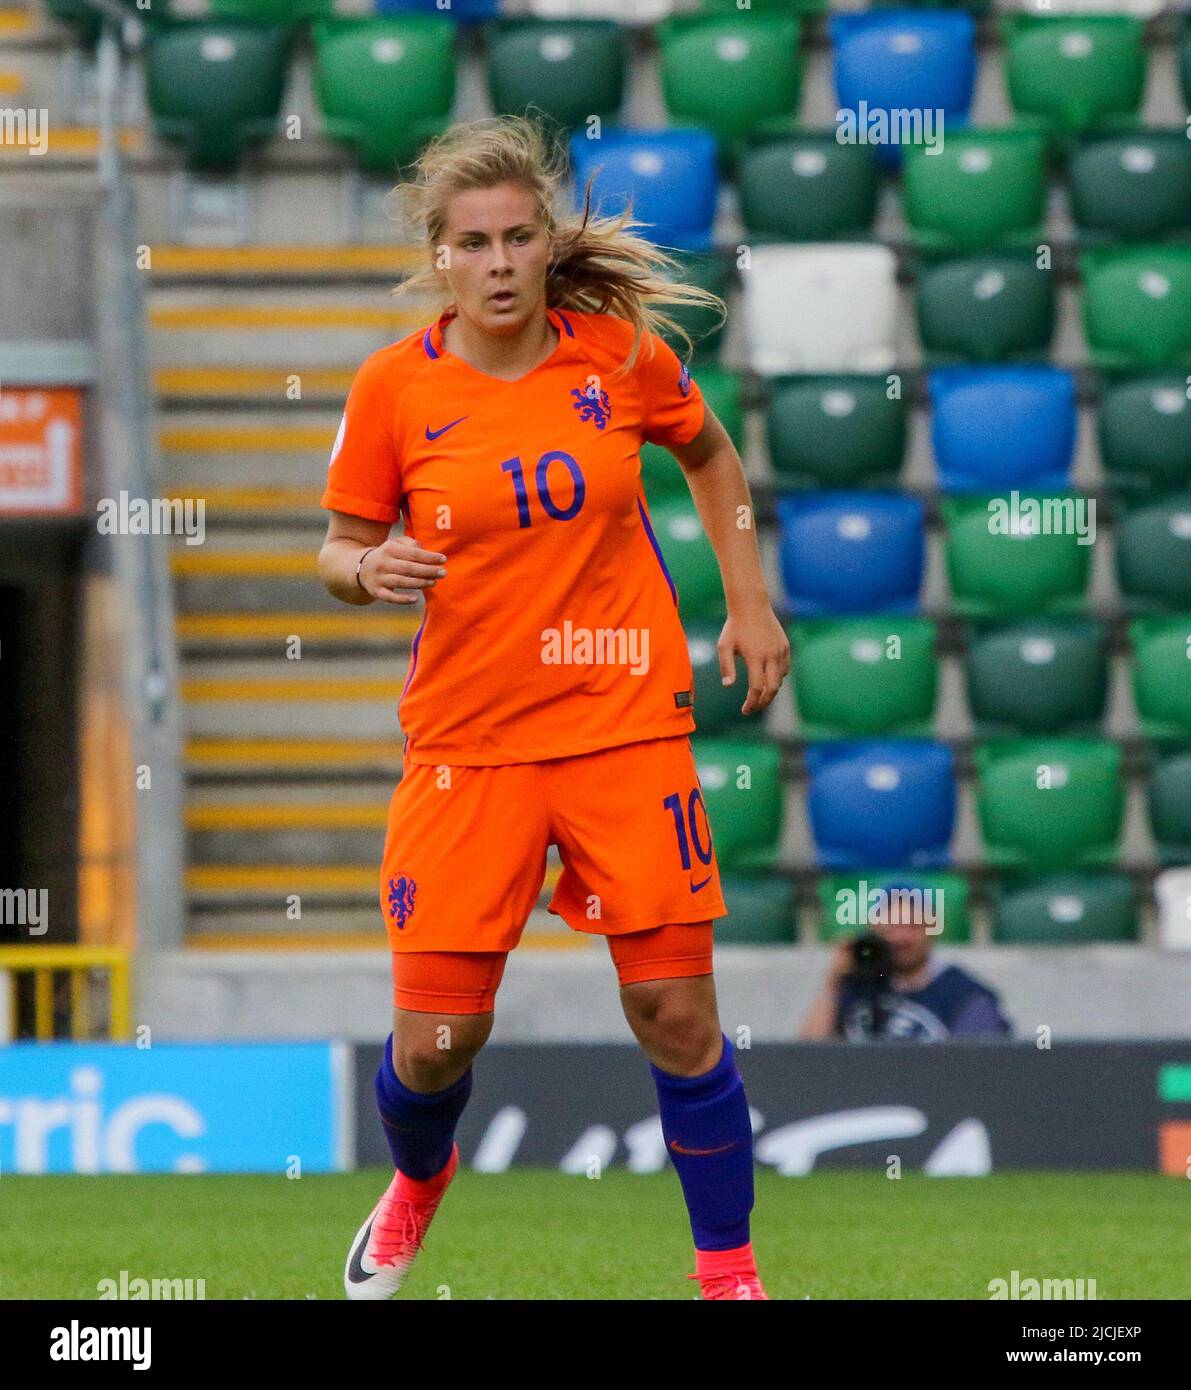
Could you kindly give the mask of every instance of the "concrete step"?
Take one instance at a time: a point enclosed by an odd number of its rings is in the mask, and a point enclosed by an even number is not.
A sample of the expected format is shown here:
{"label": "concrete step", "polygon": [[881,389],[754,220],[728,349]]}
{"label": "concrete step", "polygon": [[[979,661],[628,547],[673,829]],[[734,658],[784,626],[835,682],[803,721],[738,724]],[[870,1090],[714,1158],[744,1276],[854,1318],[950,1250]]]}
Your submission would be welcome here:
{"label": "concrete step", "polygon": [[395,731],[391,736],[377,739],[343,738],[277,738],[191,737],[186,741],[184,759],[190,785],[201,779],[225,786],[231,781],[244,779],[253,791],[264,776],[331,780],[340,785],[351,779],[395,780],[401,773],[403,739]]}
{"label": "concrete step", "polygon": [[342,418],[342,409],[316,411],[298,402],[272,410],[255,409],[238,417],[225,411],[172,410],[161,413],[158,431],[159,448],[168,495],[203,498],[210,523],[243,524],[245,518],[259,513],[261,528],[285,524],[326,525],[326,514],[319,506],[333,444]]}
{"label": "concrete step", "polygon": [[[376,603],[353,608],[332,597],[318,578],[317,559],[324,530],[323,526],[304,528],[299,532],[283,524],[267,528],[259,515],[245,517],[241,528],[214,524],[207,528],[203,545],[187,545],[188,537],[174,536],[170,559],[176,609],[181,614],[244,614],[313,613],[361,619],[360,634],[370,632],[367,622],[393,614],[393,606]],[[421,622],[421,604],[409,612],[402,610],[400,616]]]}
{"label": "concrete step", "polygon": [[174,354],[154,372],[154,385],[160,407],[216,405],[265,408],[282,406],[294,400],[294,392],[298,390],[302,402],[342,409],[356,372],[358,361],[349,366],[321,363],[296,369],[292,365],[267,367],[246,360],[247,356],[240,344],[226,343],[223,359],[209,365],[195,366]]}
{"label": "concrete step", "polygon": [[302,409],[302,401],[283,402],[276,410],[253,412],[251,416],[229,418],[225,411],[172,411],[162,414],[159,427],[159,447],[174,479],[177,465],[233,456],[255,463],[279,454],[310,457],[311,461],[320,461],[324,472],[343,411]]}
{"label": "concrete step", "polygon": [[217,659],[199,664],[187,662],[180,685],[187,737],[194,739],[358,739],[393,740],[399,738],[397,706],[408,668],[408,653],[369,658],[331,658],[315,655],[289,662],[281,652],[274,659]]}
{"label": "concrete step", "polygon": [[288,533],[300,528],[320,533],[326,530],[328,515],[319,505],[322,491],[319,487],[210,487],[199,481],[191,484],[174,485],[165,491],[170,500],[202,502],[204,506],[204,522],[208,530],[258,528],[265,524],[284,526]]}
{"label": "concrete step", "polygon": [[254,865],[295,865],[380,861],[392,788],[287,783],[259,783],[254,786],[189,787],[185,815],[190,862],[193,866],[222,865],[230,869]]}
{"label": "concrete step", "polygon": [[337,831],[308,827],[248,830],[239,826],[236,818],[230,818],[227,829],[189,832],[187,838],[187,857],[191,868],[225,868],[230,875],[239,870],[268,866],[298,874],[311,865],[380,863],[384,845],[386,809],[382,807],[367,829]]}
{"label": "concrete step", "polygon": [[[318,579],[314,568],[322,533],[310,529],[311,572],[290,577],[270,571],[261,573],[235,570],[200,574],[187,574],[176,577],[174,587],[176,609],[179,614],[256,613],[264,615],[298,612],[351,617],[361,616],[361,634],[371,631],[366,625],[370,619],[394,606],[375,604],[353,609],[331,596]],[[421,606],[412,609],[420,620]]]}
{"label": "concrete step", "polygon": [[5,6],[0,9],[0,43],[7,45],[30,40],[39,37],[43,29],[42,15],[24,6]]}
{"label": "concrete step", "polygon": [[170,288],[153,290],[148,311],[151,362],[157,368],[180,362],[191,368],[222,365],[231,353],[260,367],[281,366],[289,373],[330,364],[353,368],[374,351],[407,335],[427,322],[427,311],[415,304],[394,300],[387,288],[266,289]]}
{"label": "concrete step", "polygon": [[393,283],[422,264],[421,248],[398,245],[307,245],[293,244],[220,247],[196,247],[164,244],[151,247],[151,282],[154,286],[189,284],[243,285],[254,289],[263,283],[290,283],[300,285],[314,282],[321,286],[339,283]]}
{"label": "concrete step", "polygon": [[[44,173],[94,165],[100,151],[100,132],[97,126],[58,124],[51,120],[43,133],[46,143],[46,153],[36,156],[38,173]],[[20,167],[24,172],[25,162],[30,158],[29,144],[0,142],[0,165],[10,169]],[[127,127],[120,130],[118,138],[121,150],[127,155],[134,156],[144,147],[145,131],[138,127]]]}
{"label": "concrete step", "polygon": [[269,863],[191,863],[186,872],[186,887],[189,901],[196,904],[225,903],[229,905],[282,902],[292,895],[325,900],[349,900],[360,904],[370,898],[375,902],[379,889],[379,861],[371,861],[311,864]]}
{"label": "concrete step", "polygon": [[300,637],[303,653],[356,653],[382,648],[387,651],[407,647],[418,627],[413,615],[394,612],[378,603],[363,609],[333,613],[312,612],[246,613],[227,612],[178,615],[174,628],[183,653],[191,656],[239,652],[263,656],[284,651],[293,636]]}

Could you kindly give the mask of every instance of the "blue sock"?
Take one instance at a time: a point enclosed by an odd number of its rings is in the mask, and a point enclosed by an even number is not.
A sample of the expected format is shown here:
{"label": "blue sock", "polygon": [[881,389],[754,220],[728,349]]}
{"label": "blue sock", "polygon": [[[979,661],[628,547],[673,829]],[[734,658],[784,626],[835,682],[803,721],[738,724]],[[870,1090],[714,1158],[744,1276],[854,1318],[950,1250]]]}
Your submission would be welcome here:
{"label": "blue sock", "polygon": [[383,1057],[376,1076],[376,1097],[383,1128],[397,1169],[412,1180],[425,1181],[441,1172],[450,1159],[456,1125],[470,1097],[472,1086],[472,1070],[470,1066],[452,1085],[438,1092],[420,1093],[409,1090],[397,1076],[392,1060],[392,1038],[391,1034],[385,1044]]}
{"label": "blue sock", "polygon": [[677,1171],[688,1208],[695,1247],[701,1250],[732,1250],[749,1242],[749,1214],[754,1203],[753,1141],[747,1100],[729,1040],[724,1036],[721,1058],[712,1070],[698,1077],[679,1077],[650,1066],[658,1094],[662,1127],[669,1155]]}

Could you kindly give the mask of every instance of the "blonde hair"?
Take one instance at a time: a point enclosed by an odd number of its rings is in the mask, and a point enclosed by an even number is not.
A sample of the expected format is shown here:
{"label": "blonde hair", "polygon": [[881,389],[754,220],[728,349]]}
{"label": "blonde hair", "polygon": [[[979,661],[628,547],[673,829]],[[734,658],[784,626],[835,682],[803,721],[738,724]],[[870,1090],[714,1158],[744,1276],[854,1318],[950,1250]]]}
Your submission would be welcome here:
{"label": "blonde hair", "polygon": [[[513,183],[525,186],[537,201],[541,224],[553,240],[553,255],[546,279],[546,303],[549,308],[616,315],[634,325],[631,350],[620,370],[628,371],[636,361],[645,333],[673,333],[685,342],[688,359],[694,345],[683,327],[658,309],[666,305],[696,305],[719,309],[722,324],[728,311],[723,299],[709,291],[666,278],[666,273],[682,270],[679,262],[634,232],[631,205],[617,216],[591,216],[592,176],[586,185],[583,212],[558,214],[559,190],[569,171],[562,139],[548,134],[536,118],[503,115],[455,125],[427,145],[413,167],[413,177],[393,189],[407,221],[424,234],[431,261],[445,233],[449,200],[460,192]],[[449,302],[440,274],[430,265],[404,279],[393,294],[428,294],[444,310]]]}

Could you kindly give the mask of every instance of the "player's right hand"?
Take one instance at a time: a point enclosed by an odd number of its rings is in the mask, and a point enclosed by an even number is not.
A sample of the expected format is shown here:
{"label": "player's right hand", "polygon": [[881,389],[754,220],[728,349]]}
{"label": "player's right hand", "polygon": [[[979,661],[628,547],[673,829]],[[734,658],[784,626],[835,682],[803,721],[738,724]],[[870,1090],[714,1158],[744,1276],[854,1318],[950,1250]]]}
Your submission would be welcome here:
{"label": "player's right hand", "polygon": [[388,539],[365,556],[359,575],[360,583],[369,594],[380,601],[403,605],[416,604],[420,593],[433,587],[437,580],[445,576],[446,555],[422,549],[412,536],[401,536]]}
{"label": "player's right hand", "polygon": [[836,943],[830,956],[827,979],[827,987],[837,993],[842,987],[845,977],[852,973],[855,967],[851,940],[844,940]]}

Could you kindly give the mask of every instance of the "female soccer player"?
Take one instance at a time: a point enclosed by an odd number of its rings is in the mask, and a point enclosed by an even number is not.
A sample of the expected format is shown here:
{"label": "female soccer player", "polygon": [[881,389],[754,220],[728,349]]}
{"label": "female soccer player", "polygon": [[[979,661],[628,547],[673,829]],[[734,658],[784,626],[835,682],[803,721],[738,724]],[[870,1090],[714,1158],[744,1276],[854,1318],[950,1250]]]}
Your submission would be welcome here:
{"label": "female soccer player", "polygon": [[718,645],[723,681],[732,683],[738,653],[749,671],[745,714],[768,707],[789,668],[788,643],[767,599],[741,460],[686,368],[654,329],[674,326],[654,306],[723,301],[662,277],[676,262],[628,231],[628,212],[611,219],[582,215],[555,211],[565,158],[530,120],[503,117],[455,127],[426,148],[403,192],[406,217],[423,230],[430,265],[402,288],[435,292],[440,318],[365,360],[350,391],[321,504],[332,513],[318,573],[332,594],[350,604],[426,602],[398,711],[406,736],[402,776],[390,806],[379,892],[395,973],[393,1029],[376,1076],[378,1107],[397,1173],[349,1248],[344,1283],[350,1299],[389,1298],[400,1286],[459,1162],[454,1130],[472,1089],[471,1063],[490,1034],[497,986],[543,883],[548,846],[557,845],[564,868],[549,907],[573,929],[607,937],[627,1020],[652,1066],[665,1140],[688,1206],[703,1298],[764,1298],[749,1236],[754,1164],[748,1106],[731,1047],[719,1024],[712,972],[712,919],[726,914],[692,750],[692,672],[677,603],[642,493],[639,448],[649,439],[677,455],[719,562],[729,614]]}

